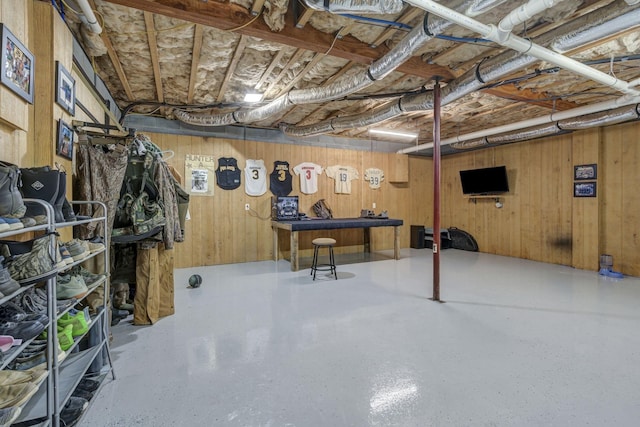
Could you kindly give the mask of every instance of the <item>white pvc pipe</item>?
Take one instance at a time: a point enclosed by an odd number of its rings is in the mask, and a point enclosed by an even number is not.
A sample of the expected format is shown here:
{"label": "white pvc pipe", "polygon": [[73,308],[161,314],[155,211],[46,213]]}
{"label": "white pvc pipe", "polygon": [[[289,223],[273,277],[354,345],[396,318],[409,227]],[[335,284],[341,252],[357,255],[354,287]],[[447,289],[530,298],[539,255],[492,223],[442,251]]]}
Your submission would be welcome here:
{"label": "white pvc pipe", "polygon": [[76,0],[84,16],[83,21],[92,32],[98,34],[102,33],[102,29],[96,18],[96,17],[87,0]]}
{"label": "white pvc pipe", "polygon": [[564,0],[530,0],[527,3],[522,5],[510,12],[507,16],[502,19],[498,25],[498,33],[504,39],[508,33],[512,31],[514,27],[522,23],[545,10],[550,8],[559,2]]}
{"label": "white pvc pipe", "polygon": [[551,63],[597,82],[616,89],[623,93],[633,95],[640,95],[640,91],[634,89],[626,82],[604,73],[565,56],[552,51],[523,38],[508,33],[503,41],[496,25],[487,25],[441,5],[431,0],[407,0],[408,3],[425,10],[464,27],[481,35],[501,45]]}
{"label": "white pvc pipe", "polygon": [[[446,145],[471,140],[512,131],[515,131],[535,126],[589,114],[596,113],[629,105],[640,103],[640,96],[623,96],[616,99],[579,107],[569,110],[562,111],[539,117],[496,127],[441,140],[440,145]],[[404,149],[398,151],[398,153],[406,154],[432,148],[434,143],[426,143]]]}

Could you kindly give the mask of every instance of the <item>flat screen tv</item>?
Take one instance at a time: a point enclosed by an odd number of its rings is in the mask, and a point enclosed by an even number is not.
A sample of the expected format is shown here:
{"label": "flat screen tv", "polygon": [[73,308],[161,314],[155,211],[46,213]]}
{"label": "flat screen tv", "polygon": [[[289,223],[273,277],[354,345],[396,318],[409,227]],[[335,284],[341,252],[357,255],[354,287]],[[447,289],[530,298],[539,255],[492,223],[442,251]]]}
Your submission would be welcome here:
{"label": "flat screen tv", "polygon": [[507,172],[505,166],[494,167],[460,171],[460,175],[463,193],[465,195],[491,195],[504,193],[509,191]]}

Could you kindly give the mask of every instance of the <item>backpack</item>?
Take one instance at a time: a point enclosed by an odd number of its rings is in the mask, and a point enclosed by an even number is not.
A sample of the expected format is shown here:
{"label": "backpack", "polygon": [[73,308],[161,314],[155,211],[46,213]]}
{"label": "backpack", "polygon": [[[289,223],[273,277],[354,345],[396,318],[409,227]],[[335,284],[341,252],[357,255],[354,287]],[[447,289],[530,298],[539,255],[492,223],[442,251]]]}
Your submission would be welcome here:
{"label": "backpack", "polygon": [[472,235],[465,231],[454,227],[448,229],[451,241],[451,248],[477,252],[479,250],[478,245],[476,241]]}
{"label": "backpack", "polygon": [[321,199],[312,206],[313,209],[315,214],[319,217],[325,219],[332,219],[333,217],[332,212],[328,205],[326,204],[325,199]]}
{"label": "backpack", "polygon": [[157,156],[160,151],[152,142],[142,139],[136,139],[129,145],[128,162],[115,217],[112,239],[116,242],[124,242],[141,240],[156,235],[161,231],[165,223],[164,210],[158,189],[153,180]]}

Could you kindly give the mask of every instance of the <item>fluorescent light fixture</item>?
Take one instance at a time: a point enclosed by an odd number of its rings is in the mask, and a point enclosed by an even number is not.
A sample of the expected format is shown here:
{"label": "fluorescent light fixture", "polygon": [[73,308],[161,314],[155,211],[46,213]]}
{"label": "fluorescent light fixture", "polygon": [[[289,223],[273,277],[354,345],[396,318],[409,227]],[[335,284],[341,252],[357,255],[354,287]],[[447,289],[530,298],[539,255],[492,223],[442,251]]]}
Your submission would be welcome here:
{"label": "fluorescent light fixture", "polygon": [[384,135],[401,137],[406,138],[410,138],[412,139],[417,137],[417,134],[405,132],[400,132],[392,131],[377,129],[370,129],[371,134],[372,133]]}
{"label": "fluorescent light fixture", "polygon": [[252,103],[259,102],[262,100],[263,94],[257,93],[247,93],[246,95],[245,93],[244,101],[247,102]]}

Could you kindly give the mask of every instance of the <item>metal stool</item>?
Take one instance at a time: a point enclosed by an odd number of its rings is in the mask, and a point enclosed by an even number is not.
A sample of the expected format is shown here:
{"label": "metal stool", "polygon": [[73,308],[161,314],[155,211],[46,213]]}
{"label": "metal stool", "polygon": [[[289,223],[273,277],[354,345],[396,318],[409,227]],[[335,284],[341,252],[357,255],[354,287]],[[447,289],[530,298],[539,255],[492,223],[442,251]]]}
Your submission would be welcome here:
{"label": "metal stool", "polygon": [[[336,244],[336,240],[331,238],[317,238],[312,241],[312,243],[314,246],[314,253],[313,260],[311,268],[311,273],[314,281],[316,276],[316,271],[330,271],[334,276],[337,281],[337,276],[334,256],[333,249],[333,245]],[[321,247],[327,247],[329,250],[329,264],[318,264],[318,252]]]}

